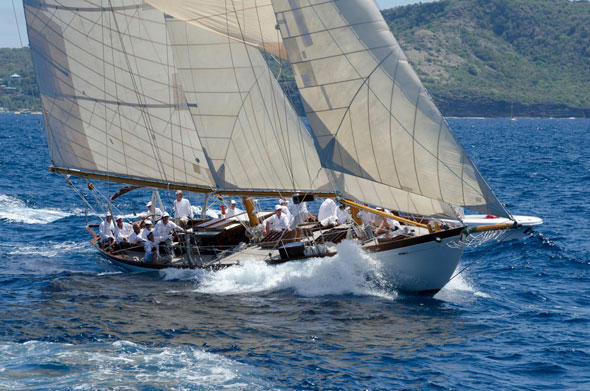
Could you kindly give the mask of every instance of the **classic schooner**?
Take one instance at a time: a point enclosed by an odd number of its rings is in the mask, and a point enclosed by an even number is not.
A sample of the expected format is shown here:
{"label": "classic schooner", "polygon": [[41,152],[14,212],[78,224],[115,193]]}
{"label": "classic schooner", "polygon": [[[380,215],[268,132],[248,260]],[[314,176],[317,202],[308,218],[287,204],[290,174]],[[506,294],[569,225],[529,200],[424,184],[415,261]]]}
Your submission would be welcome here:
{"label": "classic schooner", "polygon": [[[348,237],[381,262],[383,275],[400,291],[436,293],[450,280],[470,235],[477,231],[506,230],[519,225],[496,197],[455,137],[407,60],[375,4],[369,0],[24,0],[29,40],[41,95],[53,171],[61,174],[162,189],[179,189],[208,195],[243,196],[249,219],[199,220],[184,237],[181,255],[171,253],[166,264],[146,265],[140,251],[111,252],[98,248],[108,259],[134,267],[223,267],[237,264],[246,257],[271,263],[336,254],[333,244]],[[269,214],[256,212],[249,197],[294,196],[334,197],[351,208],[354,220],[331,228],[307,223],[297,237],[259,238],[255,226]],[[267,63],[268,57],[290,62],[309,126],[300,119]],[[376,237],[361,228],[355,214],[360,209],[402,222],[406,233]],[[468,229],[457,214],[458,207],[507,219],[501,224]],[[223,232],[222,239],[210,245],[214,251],[206,251],[203,240],[214,232]],[[237,227],[244,227],[237,236],[226,234]],[[393,214],[372,207],[394,210]]]}

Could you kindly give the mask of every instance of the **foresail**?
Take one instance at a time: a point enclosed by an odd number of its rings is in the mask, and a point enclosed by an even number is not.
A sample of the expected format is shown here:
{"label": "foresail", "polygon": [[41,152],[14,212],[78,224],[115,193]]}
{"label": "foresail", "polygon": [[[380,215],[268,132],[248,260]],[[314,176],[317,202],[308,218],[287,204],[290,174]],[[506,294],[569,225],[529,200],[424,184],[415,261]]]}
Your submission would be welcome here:
{"label": "foresail", "polygon": [[168,41],[163,13],[138,0],[24,0],[30,45],[43,105],[52,163],[58,167],[167,182],[183,183],[211,188],[214,184],[187,104],[182,93]]}
{"label": "foresail", "polygon": [[[447,123],[418,79],[373,1],[367,0],[272,0],[288,57],[293,66],[295,75],[323,165],[334,173],[338,190],[365,202],[422,214],[449,204],[464,206],[474,210],[506,216],[507,212],[496,198],[451,132]],[[377,198],[369,189],[381,189]],[[407,200],[430,200],[424,203]]]}
{"label": "foresail", "polygon": [[179,20],[198,26],[228,37],[262,49],[276,56],[285,58],[285,52],[280,34],[276,26],[275,15],[272,7],[271,0],[145,0],[155,7],[174,17]]}
{"label": "foresail", "polygon": [[175,61],[183,87],[183,94],[186,98],[218,189],[260,189],[301,191],[333,190],[321,165],[313,140],[274,78],[258,48],[168,16],[167,24]]}

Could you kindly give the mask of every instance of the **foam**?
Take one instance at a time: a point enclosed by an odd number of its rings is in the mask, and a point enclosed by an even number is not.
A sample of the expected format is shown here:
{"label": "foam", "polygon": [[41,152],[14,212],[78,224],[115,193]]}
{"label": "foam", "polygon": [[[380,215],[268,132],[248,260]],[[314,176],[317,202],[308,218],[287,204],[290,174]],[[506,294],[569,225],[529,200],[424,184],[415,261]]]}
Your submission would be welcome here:
{"label": "foam", "polygon": [[16,247],[9,251],[7,255],[32,255],[52,258],[64,254],[68,254],[70,255],[74,253],[78,254],[91,252],[93,248],[87,241],[79,242],[70,241],[58,242],[49,241],[39,245],[32,245]]}
{"label": "foam", "polygon": [[25,202],[15,197],[0,194],[0,219],[12,222],[30,224],[47,224],[72,215],[72,213],[56,209],[40,209],[28,207]]}
{"label": "foam", "polygon": [[460,301],[461,298],[472,297],[491,298],[491,296],[484,292],[477,290],[473,283],[469,281],[465,273],[461,273],[456,277],[449,281],[436,296],[436,298],[447,301],[453,302]]}
{"label": "foam", "polygon": [[[0,382],[0,389],[32,388],[36,385],[42,385],[49,381],[57,389],[74,388],[84,390],[116,388],[127,385],[139,388],[147,386],[159,389],[175,389],[188,387],[192,389],[268,389],[269,387],[255,369],[217,354],[211,353],[189,346],[149,347],[128,341],[117,341],[110,344],[102,343],[78,345],[33,341],[29,341],[22,344],[12,343],[0,344],[0,368],[4,368]],[[36,366],[40,370],[33,370]]]}
{"label": "foam", "polygon": [[[301,261],[293,261],[278,265],[269,265],[263,262],[245,259],[241,264],[215,272],[203,272],[191,275],[185,272],[184,277],[196,279],[199,283],[195,291],[202,293],[221,295],[251,293],[286,290],[292,290],[298,295],[308,297],[349,294],[378,296],[393,300],[396,293],[379,289],[382,284],[378,263],[368,254],[364,252],[352,241],[344,241],[338,245],[338,255],[331,257],[306,259]],[[171,271],[163,271],[166,279],[179,278],[181,274]]]}

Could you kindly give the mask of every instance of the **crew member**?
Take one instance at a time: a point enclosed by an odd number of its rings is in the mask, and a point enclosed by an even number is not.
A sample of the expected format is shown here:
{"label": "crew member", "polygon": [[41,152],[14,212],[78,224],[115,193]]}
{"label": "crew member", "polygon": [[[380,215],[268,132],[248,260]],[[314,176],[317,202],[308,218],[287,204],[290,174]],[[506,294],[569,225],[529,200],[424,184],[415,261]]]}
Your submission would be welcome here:
{"label": "crew member", "polygon": [[148,219],[147,218],[144,222],[144,227],[142,231],[141,230],[140,238],[144,241],[148,240],[147,239],[147,235],[152,231],[152,221]]}
{"label": "crew member", "polygon": [[123,221],[123,219],[120,215],[116,220],[115,231],[115,240],[118,245],[125,247],[125,245],[129,243],[129,237],[133,231],[132,225],[128,223]]}
{"label": "crew member", "polygon": [[229,209],[227,211],[225,217],[228,218],[232,217],[240,213],[236,207],[236,203],[237,204],[235,200],[231,200]]}
{"label": "crew member", "polygon": [[158,208],[156,206],[154,210],[154,208],[151,201],[149,201],[146,205],[148,209],[147,215],[143,217],[145,218],[149,218],[158,221],[160,220],[162,215],[162,211]]}
{"label": "crew member", "polygon": [[321,205],[318,214],[318,220],[323,226],[334,225],[338,223],[337,213],[338,207],[333,197],[325,199]]}
{"label": "crew member", "polygon": [[103,247],[107,247],[111,245],[114,241],[115,237],[115,228],[112,219],[112,214],[108,211],[105,216],[105,220],[100,223],[99,229],[99,233],[101,240],[101,244]]}
{"label": "crew member", "polygon": [[193,219],[194,215],[192,208],[188,199],[183,199],[183,193],[181,190],[177,190],[175,194],[177,199],[174,202],[174,217],[177,221],[182,227],[187,227],[190,219]]}
{"label": "crew member", "polygon": [[184,229],[180,227],[169,219],[169,215],[166,211],[162,215],[162,219],[155,225],[154,232],[155,238],[157,242],[171,241],[172,239],[171,231],[184,231]]}
{"label": "crew member", "polygon": [[136,246],[144,242],[144,240],[142,237],[142,230],[140,227],[139,223],[134,223],[132,227],[133,231],[130,235],[128,240],[130,245],[132,246]]}
{"label": "crew member", "polygon": [[267,235],[271,232],[281,232],[285,230],[290,230],[289,226],[289,222],[286,216],[282,213],[283,209],[281,205],[275,205],[275,214],[269,218],[265,220],[264,229],[264,234]]}
{"label": "crew member", "polygon": [[150,231],[147,235],[146,240],[144,244],[145,256],[145,263],[158,263],[159,251],[158,246],[155,240],[154,233]]}

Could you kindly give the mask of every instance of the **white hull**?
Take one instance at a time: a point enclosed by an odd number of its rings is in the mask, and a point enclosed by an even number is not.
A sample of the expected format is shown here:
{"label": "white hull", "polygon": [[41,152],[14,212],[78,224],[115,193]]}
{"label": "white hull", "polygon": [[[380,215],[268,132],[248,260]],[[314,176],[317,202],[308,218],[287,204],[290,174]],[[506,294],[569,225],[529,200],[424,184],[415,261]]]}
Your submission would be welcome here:
{"label": "white hull", "polygon": [[444,238],[439,242],[433,241],[390,250],[372,253],[371,256],[380,262],[382,276],[394,289],[405,292],[418,293],[435,293],[444,287],[449,281],[461,258],[463,248],[452,248],[447,245],[450,241],[455,241],[456,237]]}

